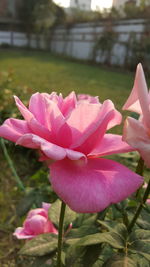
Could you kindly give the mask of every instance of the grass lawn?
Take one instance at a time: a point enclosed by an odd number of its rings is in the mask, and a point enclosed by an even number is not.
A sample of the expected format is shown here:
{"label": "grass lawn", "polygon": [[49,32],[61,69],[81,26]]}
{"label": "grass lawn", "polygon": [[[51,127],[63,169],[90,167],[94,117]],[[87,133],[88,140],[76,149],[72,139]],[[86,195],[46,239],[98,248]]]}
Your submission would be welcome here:
{"label": "grass lawn", "polygon": [[[52,55],[48,52],[17,50],[0,50],[0,72],[12,69],[14,73],[12,84],[13,88],[13,93],[15,95],[18,87],[22,88],[25,86],[29,88],[27,91],[26,96],[23,92],[23,100],[28,100],[31,94],[38,91],[42,92],[44,91],[49,93],[52,91],[60,92],[66,95],[73,90],[77,93],[84,93],[94,95],[92,96],[98,95],[102,103],[106,99],[111,99],[120,111],[122,106],[126,100],[133,85],[134,77],[133,73],[114,71],[97,66],[88,65],[81,63],[63,59],[57,56]],[[16,185],[12,178],[12,174],[1,152],[0,154],[0,164],[1,172],[0,187],[4,189],[0,193],[0,204],[2,208],[0,210],[1,215],[0,232],[1,243],[0,250],[0,261],[3,260],[3,264],[8,263],[3,266],[16,266],[16,260],[17,254],[16,254],[20,246],[20,242],[12,239],[12,232],[14,231],[15,227],[20,225],[17,220],[15,214],[15,210],[17,195]],[[11,153],[20,177],[24,179],[23,182],[30,180],[29,177],[28,171],[31,167],[30,159],[26,159],[22,152],[22,158],[15,152],[22,148],[16,148],[13,144]],[[118,128],[117,133],[121,132],[121,128]],[[6,250],[9,244],[10,249]],[[18,266],[27,266],[25,265],[17,265]],[[4,228],[7,224],[8,228]],[[11,95],[8,96],[12,99]]]}
{"label": "grass lawn", "polygon": [[52,55],[48,52],[26,51],[22,50],[18,51],[14,50],[10,51],[11,50],[0,50],[0,71],[6,71],[10,69],[13,69],[15,73],[14,87],[20,85],[24,85],[28,86],[32,88],[32,92],[41,91],[49,92],[54,91],[61,92],[65,95],[73,90],[77,93],[85,93],[99,96],[101,101],[109,98],[113,101],[117,108],[121,109],[121,108],[127,97],[133,85],[134,78],[134,74],[120,72],[118,71],[112,71],[108,69],[107,70],[99,66],[93,66],[67,60],[61,58],[57,56]]}

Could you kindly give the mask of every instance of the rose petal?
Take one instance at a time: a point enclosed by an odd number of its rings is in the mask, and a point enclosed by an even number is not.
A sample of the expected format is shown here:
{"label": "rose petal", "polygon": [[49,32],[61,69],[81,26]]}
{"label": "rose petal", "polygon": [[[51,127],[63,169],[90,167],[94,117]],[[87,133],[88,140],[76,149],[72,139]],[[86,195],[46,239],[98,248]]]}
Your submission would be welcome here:
{"label": "rose petal", "polygon": [[123,140],[125,141],[140,153],[145,162],[148,167],[150,167],[150,137],[148,133],[141,122],[129,117],[127,117],[129,118],[125,121],[123,133]]}
{"label": "rose petal", "polygon": [[45,225],[47,222],[47,218],[44,217],[38,214],[33,216],[29,219],[27,218],[24,223],[24,230],[25,228],[24,232],[28,235],[33,235],[31,234],[36,235],[41,234],[45,232]]}
{"label": "rose petal", "polygon": [[23,134],[30,133],[30,130],[26,121],[10,118],[11,119],[7,119],[0,127],[0,136],[11,141],[16,142]]}
{"label": "rose petal", "polygon": [[66,153],[65,149],[52,143],[48,142],[45,140],[33,134],[27,134],[17,140],[17,144],[20,145],[31,148],[39,149],[49,158],[55,160],[61,160],[66,157]]}
{"label": "rose petal", "polygon": [[150,118],[149,101],[149,96],[145,78],[142,66],[141,64],[138,64],[136,72],[136,75],[133,89],[132,89],[131,93],[124,106],[123,107],[124,110],[127,110],[134,111],[140,114],[143,114],[144,120],[146,125],[150,128],[150,123],[149,116]]}
{"label": "rose petal", "polygon": [[[107,123],[107,128],[109,128],[112,126],[116,125],[121,122],[121,115],[118,111],[114,110],[114,106],[110,100],[105,100],[107,101],[104,101],[103,105],[99,104],[90,104],[85,102],[81,104],[81,102],[77,107],[77,108],[72,111],[71,115],[67,121],[68,125],[70,125],[70,126],[72,130],[72,143],[71,148],[77,148],[81,146],[91,135],[91,139],[92,138],[92,134],[96,132],[96,131],[102,124],[106,118],[106,117],[109,112],[113,112],[113,116]],[[101,137],[101,139],[104,134],[104,131],[100,130],[102,131]],[[90,144],[91,140],[89,140]],[[97,133],[95,136],[96,137]]]}
{"label": "rose petal", "polygon": [[89,213],[102,211],[104,209],[112,203],[116,203],[126,198],[139,188],[138,187],[143,183],[142,177],[134,173],[122,165],[110,160],[104,159],[89,159],[86,165],[84,161],[72,161],[65,159],[64,160],[54,163],[50,166],[51,176],[50,180],[52,184],[54,190],[63,201],[70,206],[70,208],[76,211],[76,212]]}
{"label": "rose petal", "polygon": [[88,153],[88,157],[93,158],[108,155],[119,153],[124,153],[132,151],[136,150],[135,149],[127,144],[126,142],[122,141],[122,136],[113,134],[105,134],[100,142],[96,147],[96,148],[91,151],[89,155]]}
{"label": "rose petal", "polygon": [[23,227],[20,227],[16,228],[15,232],[13,234],[16,238],[21,239],[31,239],[35,236],[33,235],[26,235],[25,231],[24,233],[24,228]]}

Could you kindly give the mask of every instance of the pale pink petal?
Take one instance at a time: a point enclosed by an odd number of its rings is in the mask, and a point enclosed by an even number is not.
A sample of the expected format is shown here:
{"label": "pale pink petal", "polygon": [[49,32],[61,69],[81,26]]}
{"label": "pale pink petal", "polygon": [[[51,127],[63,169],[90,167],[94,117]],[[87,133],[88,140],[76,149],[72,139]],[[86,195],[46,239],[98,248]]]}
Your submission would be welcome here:
{"label": "pale pink petal", "polygon": [[32,133],[39,136],[40,137],[46,139],[48,141],[55,142],[56,140],[55,136],[45,127],[42,125],[33,117],[30,121],[29,123],[28,121],[28,125]]}
{"label": "pale pink petal", "polygon": [[76,141],[77,143],[80,137],[81,138],[83,135],[84,134],[89,131],[89,130],[93,125],[94,124],[95,126],[95,120],[96,122],[98,121],[101,107],[101,105],[97,104],[91,104],[87,103],[86,104],[85,102],[81,104],[81,103],[77,105],[75,109],[73,109],[68,119],[67,120],[67,124],[71,127],[72,133],[73,143],[74,145]]}
{"label": "pale pink petal", "polygon": [[0,127],[0,136],[11,141],[15,142],[23,135],[31,132],[26,121],[10,118],[11,119],[7,119]]}
{"label": "pale pink petal", "polygon": [[[53,137],[51,132],[43,125],[37,120],[36,120],[34,116],[23,104],[18,97],[15,96],[15,98],[16,104],[25,120],[28,122],[28,125],[32,133],[39,135],[41,137],[47,139],[45,140],[53,141]],[[35,97],[33,97],[32,102],[34,98]],[[40,109],[39,106],[38,109]]]}
{"label": "pale pink petal", "polygon": [[72,133],[72,143],[71,148],[76,148],[82,145],[98,128],[102,123],[106,117],[107,114],[111,111],[115,112],[115,115],[112,120],[110,120],[107,126],[108,129],[110,123],[116,125],[121,122],[121,115],[119,115],[119,121],[118,118],[118,111],[117,114],[117,119],[116,116],[116,112],[114,111],[114,107],[111,101],[109,100],[105,100],[107,101],[104,101],[103,105],[99,104],[90,104],[86,102],[78,104],[77,106],[72,112],[70,116],[67,121],[68,125],[71,127]]}
{"label": "pale pink petal", "polygon": [[146,125],[146,126],[150,128],[150,119],[149,101],[148,90],[146,82],[145,77],[142,66],[140,63],[137,67],[137,76],[135,82],[138,92],[138,97],[142,111],[144,121]]}
{"label": "pale pink petal", "polygon": [[146,130],[141,122],[129,117],[128,117],[126,121],[125,121],[123,133],[123,140],[125,141],[131,146],[139,152],[144,160],[147,166],[150,167],[150,135]]}
{"label": "pale pink petal", "polygon": [[93,149],[88,156],[88,157],[93,158],[108,155],[119,153],[124,153],[132,151],[136,150],[135,149],[127,144],[126,142],[122,141],[122,136],[114,134],[105,134],[99,144],[97,144],[96,148]]}
{"label": "pale pink petal", "polygon": [[18,239],[31,239],[35,236],[33,235],[26,235],[25,231],[24,233],[24,228],[23,227],[19,227],[17,228],[16,229],[14,233],[13,232],[13,236],[14,236]]}
{"label": "pale pink petal", "polygon": [[18,108],[25,120],[28,122],[33,118],[33,115],[25,106],[17,96],[14,96],[15,101]]}
{"label": "pale pink petal", "polygon": [[41,94],[37,92],[38,93],[33,94],[30,99],[29,106],[29,111],[33,114],[37,121],[38,121],[43,125],[47,126],[47,111],[45,101],[45,97]]}
{"label": "pale pink petal", "polygon": [[134,85],[134,86],[128,99],[123,107],[124,110],[127,110],[134,111],[140,114],[143,114],[143,116],[145,123],[148,126],[146,127],[150,127],[150,123],[149,116],[150,118],[149,101],[149,96],[145,78],[142,66],[141,64],[138,64],[136,74]]}
{"label": "pale pink petal", "polygon": [[77,101],[75,92],[71,92],[66,98],[65,97],[61,105],[59,105],[61,111],[64,116],[67,117],[74,108],[75,108]]}
{"label": "pale pink petal", "polygon": [[26,134],[17,141],[17,144],[20,145],[31,148],[39,149],[49,158],[55,160],[61,160],[66,157],[66,153],[65,149],[52,143],[48,142],[45,140],[33,134]]}
{"label": "pale pink petal", "polygon": [[112,101],[110,100],[105,100],[103,104],[106,102],[107,104],[107,108],[109,111],[113,110],[114,114],[114,116],[110,121],[108,124],[107,129],[108,130],[112,128],[117,125],[121,124],[122,118],[122,116],[120,112],[116,110],[114,105]]}
{"label": "pale pink petal", "polygon": [[[114,118],[115,114],[114,115],[114,110],[111,111],[105,114],[102,118],[102,120],[99,120],[99,122],[95,124],[95,130],[90,136],[89,134],[92,132],[86,133],[89,135],[85,141],[82,145],[76,148],[76,150],[80,151],[86,154],[86,155],[90,153],[96,146],[97,148],[97,144],[102,141],[100,140],[104,138],[103,137],[106,131],[108,125],[110,121]],[[91,130],[93,131],[93,127]],[[83,136],[86,137],[86,136],[87,135]],[[81,139],[82,141],[82,138]]]}
{"label": "pale pink petal", "polygon": [[72,161],[65,159],[64,160],[54,163],[50,166],[51,176],[50,180],[52,184],[53,189],[64,202],[69,205],[70,208],[77,212],[88,213],[99,212],[103,210],[112,203],[116,203],[126,198],[138,189],[143,182],[142,177],[134,173],[122,165],[110,160],[104,159],[92,159],[88,160],[87,164],[83,161]]}
{"label": "pale pink petal", "polygon": [[80,152],[69,149],[66,149],[66,156],[71,160],[77,160],[82,159],[86,161],[86,157],[85,154],[84,154]]}

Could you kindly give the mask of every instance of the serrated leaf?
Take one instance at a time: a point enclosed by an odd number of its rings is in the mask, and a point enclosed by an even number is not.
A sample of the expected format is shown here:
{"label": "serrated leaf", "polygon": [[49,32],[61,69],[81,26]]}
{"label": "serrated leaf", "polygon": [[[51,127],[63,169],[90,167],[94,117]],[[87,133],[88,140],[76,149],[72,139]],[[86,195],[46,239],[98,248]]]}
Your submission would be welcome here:
{"label": "serrated leaf", "polygon": [[106,261],[103,265],[103,267],[119,267],[117,266],[122,267],[137,267],[136,263],[129,257],[124,254],[120,254],[119,256],[118,254],[111,257],[111,258]]}
{"label": "serrated leaf", "polygon": [[19,253],[22,255],[33,256],[43,256],[52,252],[56,250],[57,246],[57,236],[53,234],[47,234],[47,233],[45,234],[39,235],[31,240],[25,243],[25,244],[22,249],[21,249]]}
{"label": "serrated leaf", "polygon": [[[49,218],[58,228],[59,224],[59,220],[61,207],[61,202],[59,199],[55,201],[51,206],[49,210]],[[76,215],[78,215],[67,206],[66,207],[64,221],[64,225],[67,226],[71,223],[76,219]]]}

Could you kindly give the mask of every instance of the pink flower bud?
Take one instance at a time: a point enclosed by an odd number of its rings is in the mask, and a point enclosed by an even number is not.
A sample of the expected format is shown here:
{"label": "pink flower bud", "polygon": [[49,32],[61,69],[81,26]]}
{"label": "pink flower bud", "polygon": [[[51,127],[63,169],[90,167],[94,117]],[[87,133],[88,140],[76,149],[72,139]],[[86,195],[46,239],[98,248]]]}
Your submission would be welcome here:
{"label": "pink flower bud", "polygon": [[34,209],[30,211],[29,212],[26,219],[23,224],[23,227],[18,227],[15,231],[13,235],[17,237],[19,239],[31,239],[40,234],[49,233],[59,234],[58,233],[58,232],[51,221],[49,220],[48,215],[48,209],[50,208],[50,204],[48,203],[42,203],[42,208],[41,208]]}

